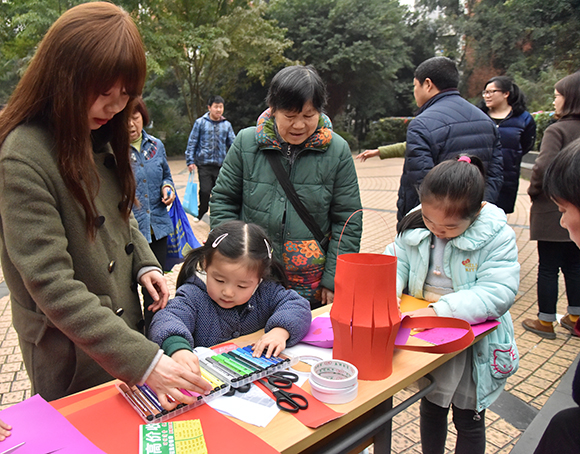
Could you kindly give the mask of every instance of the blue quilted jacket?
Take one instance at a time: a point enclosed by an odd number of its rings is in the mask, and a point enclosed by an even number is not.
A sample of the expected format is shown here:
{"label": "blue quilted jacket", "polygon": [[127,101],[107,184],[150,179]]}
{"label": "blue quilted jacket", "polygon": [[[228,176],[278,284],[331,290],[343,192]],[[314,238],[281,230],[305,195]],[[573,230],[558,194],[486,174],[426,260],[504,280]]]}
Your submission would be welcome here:
{"label": "blue quilted jacket", "polygon": [[221,166],[228,150],[234,141],[235,135],[231,123],[222,117],[219,121],[212,120],[208,112],[196,120],[189,137],[187,147],[185,153],[187,165],[217,165]]}
{"label": "blue quilted jacket", "polygon": [[175,188],[167,160],[164,146],[160,140],[148,134],[143,129],[142,136],[141,153],[131,146],[131,159],[136,181],[136,197],[140,206],[133,206],[133,212],[138,222],[140,230],[148,241],[152,242],[151,230],[157,240],[166,237],[174,230],[172,222],[168,214],[166,205],[162,201],[162,186],[167,185]]}
{"label": "blue quilted jacket", "polygon": [[[274,327],[282,327],[291,334],[286,343],[288,347],[296,344],[304,337],[310,328],[311,314],[310,303],[292,290],[287,290],[281,285],[272,281],[263,281],[247,303],[230,309],[223,309],[209,297],[205,283],[198,276],[193,276],[177,289],[175,297],[169,301],[167,307],[155,313],[148,336],[161,346],[168,339],[174,335],[186,339],[190,347],[209,347],[265,328],[266,333]],[[169,356],[174,352],[166,351]]]}
{"label": "blue quilted jacket", "polygon": [[399,220],[420,203],[416,189],[428,172],[436,165],[443,161],[454,158],[460,154],[476,155],[482,160],[486,168],[487,180],[485,200],[496,203],[503,181],[503,162],[499,134],[493,121],[479,109],[461,97],[457,90],[447,90],[436,95],[422,106],[417,116],[409,125],[407,132],[407,145],[403,170],[400,183],[397,205]]}

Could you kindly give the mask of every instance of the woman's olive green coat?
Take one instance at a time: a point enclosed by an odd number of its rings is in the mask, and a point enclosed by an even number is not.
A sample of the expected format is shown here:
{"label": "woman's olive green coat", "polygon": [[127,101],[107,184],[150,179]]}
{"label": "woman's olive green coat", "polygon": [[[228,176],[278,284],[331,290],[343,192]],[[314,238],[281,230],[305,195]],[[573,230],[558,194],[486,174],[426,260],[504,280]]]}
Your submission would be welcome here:
{"label": "woman's olive green coat", "polygon": [[[138,271],[145,266],[159,266],[133,217],[129,224],[122,219],[118,206],[122,196],[115,171],[116,164],[111,148],[107,145],[93,153],[101,184],[95,203],[102,222],[94,241],[89,239],[86,232],[84,211],[65,186],[58,169],[54,142],[49,132],[41,126],[23,125],[16,128],[6,139],[0,151],[0,251],[4,277],[10,291],[13,323],[18,335],[24,361],[34,391],[49,401],[110,380],[112,376],[133,384],[141,379],[158,351],[158,346],[136,331],[142,315],[135,282]],[[121,307],[124,311],[120,316],[116,314]]]}

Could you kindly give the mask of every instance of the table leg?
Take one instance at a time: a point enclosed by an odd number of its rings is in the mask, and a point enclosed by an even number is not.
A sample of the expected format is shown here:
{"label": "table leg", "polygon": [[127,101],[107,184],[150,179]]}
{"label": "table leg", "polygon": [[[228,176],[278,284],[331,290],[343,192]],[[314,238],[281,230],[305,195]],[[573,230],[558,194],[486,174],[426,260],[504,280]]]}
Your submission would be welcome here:
{"label": "table leg", "polygon": [[314,448],[317,454],[346,454],[363,442],[373,436],[375,453],[378,454],[389,454],[391,449],[392,422],[392,418],[403,411],[416,402],[435,388],[435,381],[431,375],[424,376],[430,381],[429,385],[393,408],[392,405],[392,397],[380,404],[371,411],[373,416],[369,423],[369,418],[362,419],[359,424],[356,419],[347,430],[339,436],[331,440],[323,441]]}
{"label": "table leg", "polygon": [[[391,451],[392,425],[392,418],[390,418],[381,426],[380,426],[374,436],[374,454],[389,454]],[[392,410],[393,399],[392,397],[375,408],[375,412],[377,415],[382,415]]]}

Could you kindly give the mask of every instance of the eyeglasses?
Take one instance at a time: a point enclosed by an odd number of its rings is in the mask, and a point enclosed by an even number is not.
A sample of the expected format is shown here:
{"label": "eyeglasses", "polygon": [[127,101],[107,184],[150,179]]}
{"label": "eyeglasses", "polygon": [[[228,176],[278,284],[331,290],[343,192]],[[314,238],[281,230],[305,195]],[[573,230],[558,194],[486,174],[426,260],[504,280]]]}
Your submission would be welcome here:
{"label": "eyeglasses", "polygon": [[483,97],[487,96],[491,96],[492,95],[496,92],[500,92],[503,90],[496,89],[494,90],[485,90],[481,92],[481,93]]}

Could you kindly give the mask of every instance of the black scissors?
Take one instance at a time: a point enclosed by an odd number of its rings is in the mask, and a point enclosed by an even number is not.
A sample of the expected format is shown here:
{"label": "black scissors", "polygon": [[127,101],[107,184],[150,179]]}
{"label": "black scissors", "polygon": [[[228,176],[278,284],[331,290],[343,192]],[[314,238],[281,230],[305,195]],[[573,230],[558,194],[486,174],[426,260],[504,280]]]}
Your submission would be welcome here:
{"label": "black scissors", "polygon": [[308,408],[308,400],[303,395],[282,390],[291,388],[292,384],[298,380],[298,376],[294,373],[281,371],[260,380],[272,393],[276,399],[277,407],[282,410],[289,412],[295,413],[301,410]]}

